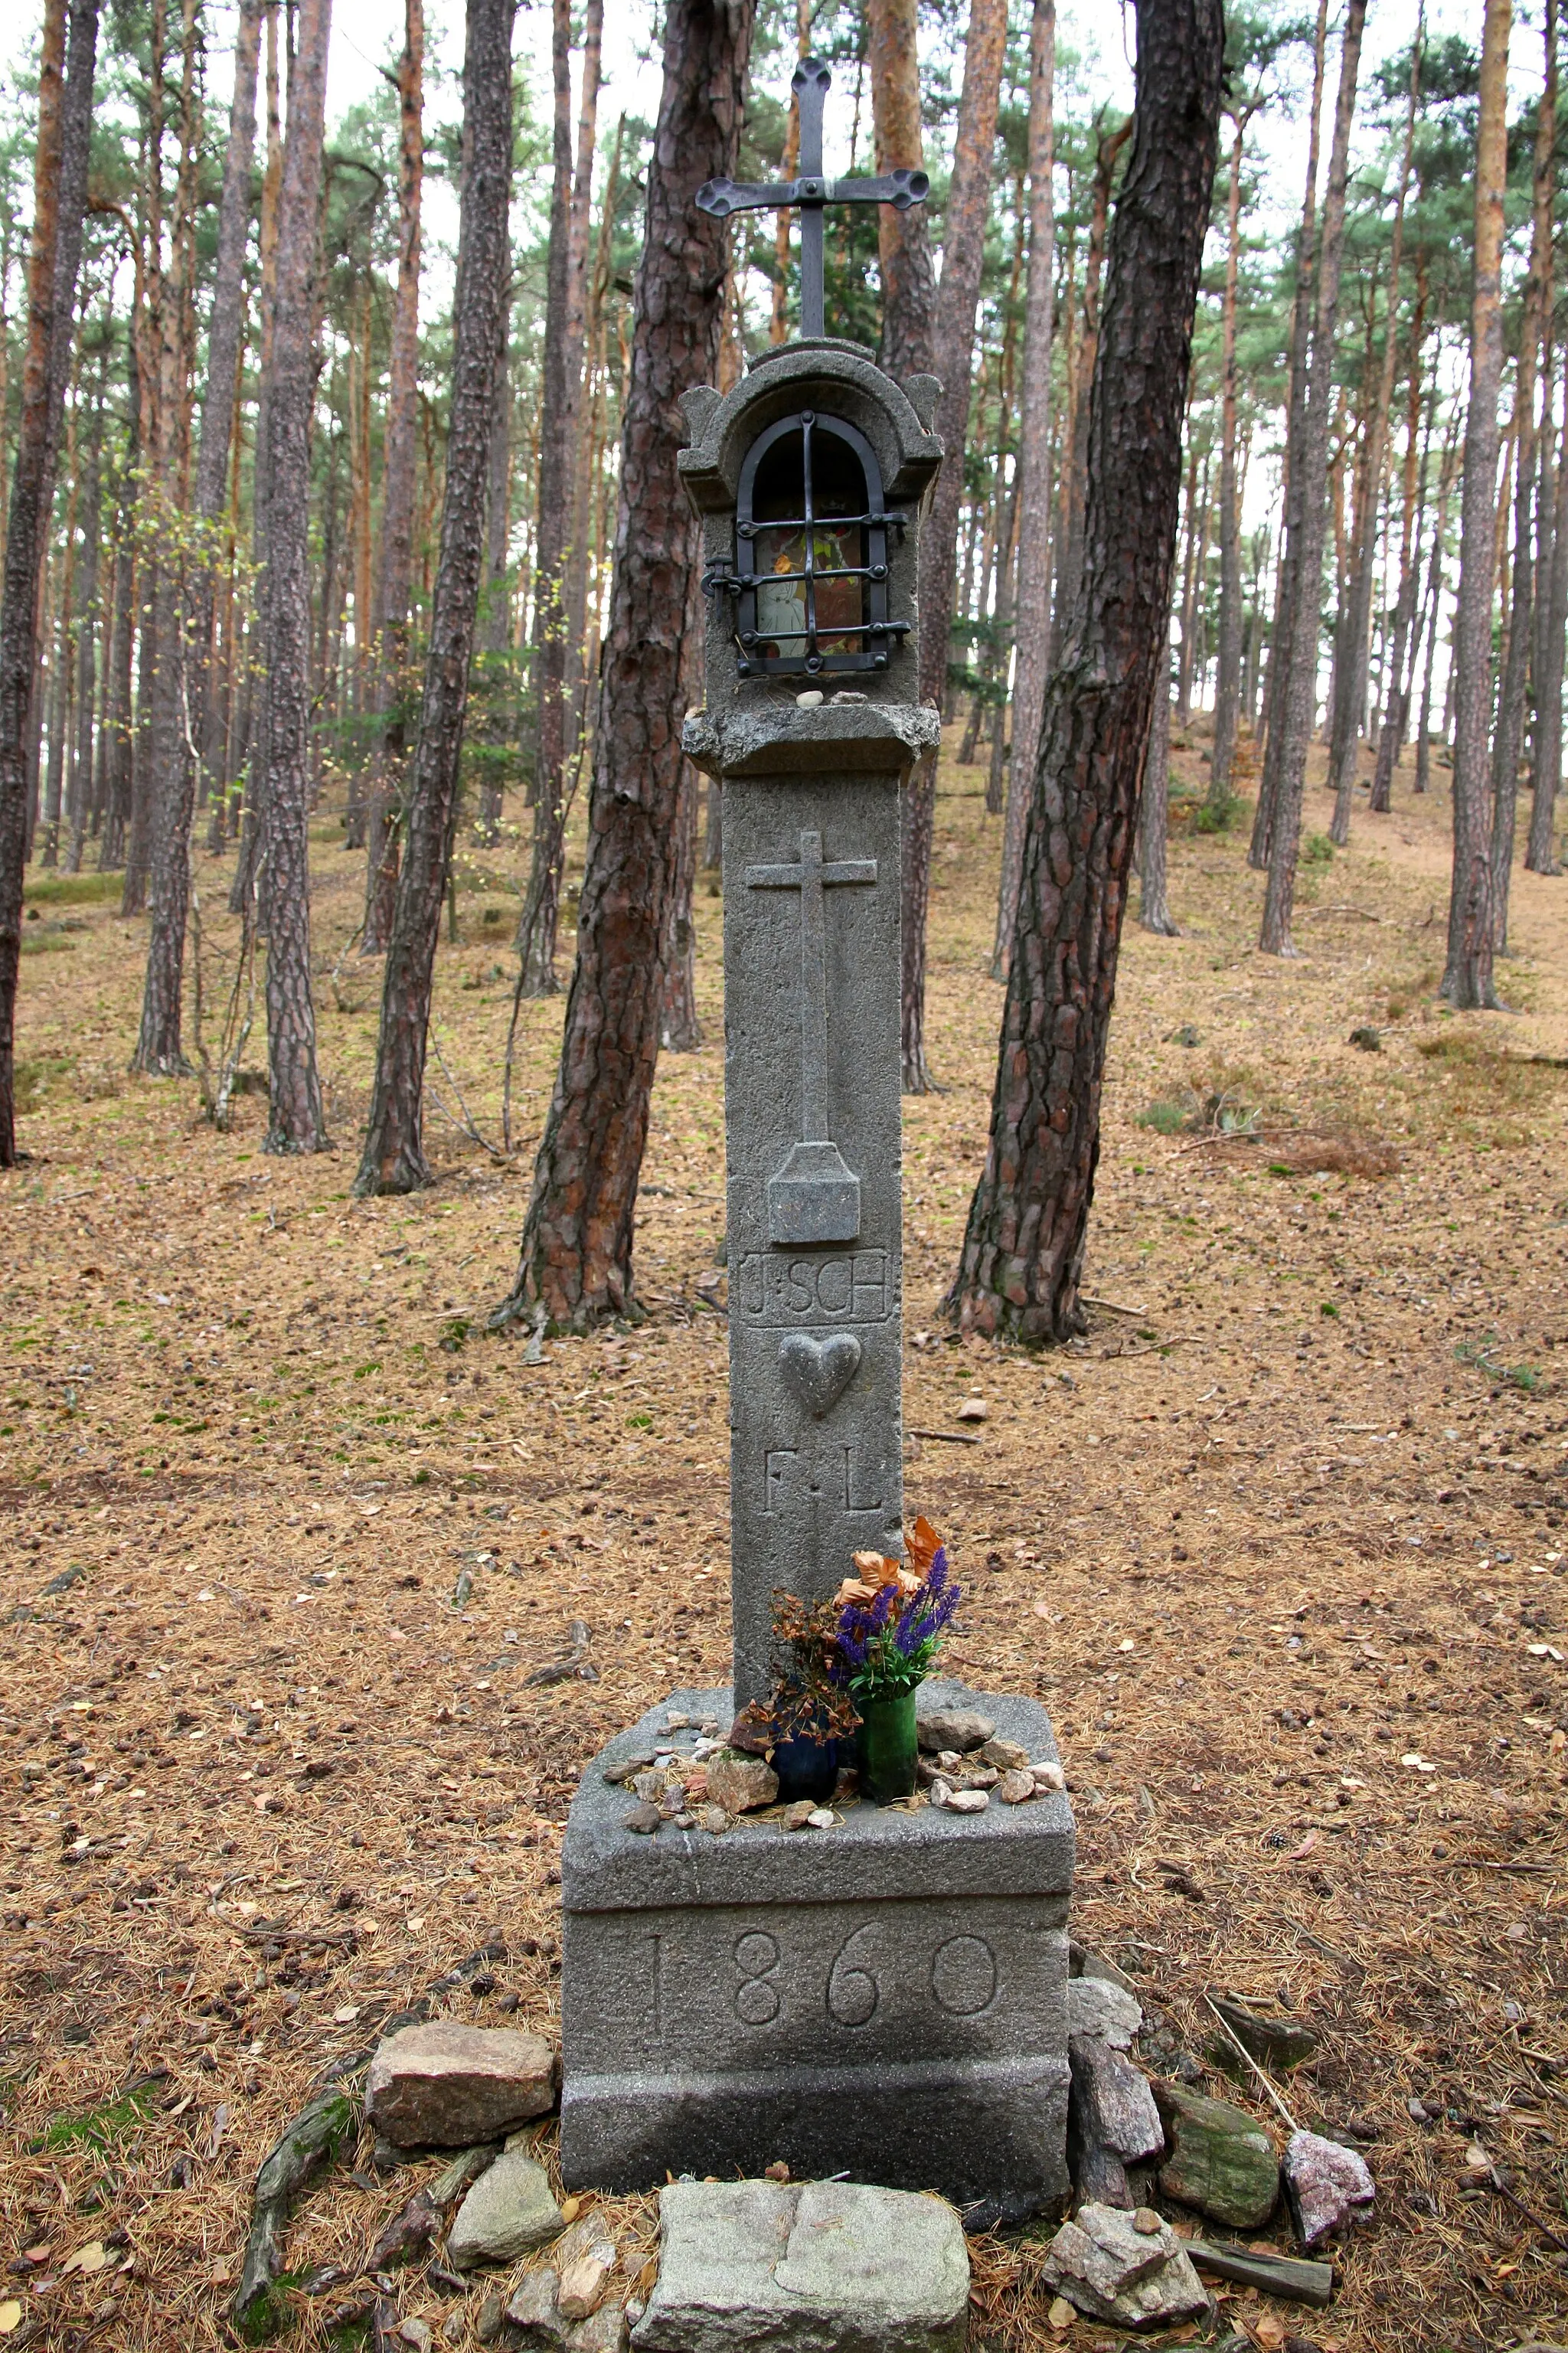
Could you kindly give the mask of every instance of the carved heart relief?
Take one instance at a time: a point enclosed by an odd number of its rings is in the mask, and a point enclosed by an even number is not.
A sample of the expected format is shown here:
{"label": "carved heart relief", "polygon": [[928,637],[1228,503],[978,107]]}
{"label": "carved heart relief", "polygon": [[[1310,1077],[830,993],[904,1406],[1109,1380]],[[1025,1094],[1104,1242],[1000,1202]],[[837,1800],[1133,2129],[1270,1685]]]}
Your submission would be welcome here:
{"label": "carved heart relief", "polygon": [[780,1345],[779,1361],[782,1378],[798,1403],[818,1419],[825,1416],[848,1386],[861,1363],[861,1344],[852,1334],[838,1332],[821,1341],[804,1332],[786,1334]]}

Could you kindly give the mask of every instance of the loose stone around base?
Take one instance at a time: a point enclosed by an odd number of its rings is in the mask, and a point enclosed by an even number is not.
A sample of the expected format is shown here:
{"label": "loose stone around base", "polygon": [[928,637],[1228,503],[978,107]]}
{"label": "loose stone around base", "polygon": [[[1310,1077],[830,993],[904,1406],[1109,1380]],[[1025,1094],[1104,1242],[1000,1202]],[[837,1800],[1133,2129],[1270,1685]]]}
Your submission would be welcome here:
{"label": "loose stone around base", "polygon": [[[833,1829],[785,1834],[775,1820],[747,1818],[720,1838],[666,1826],[650,1840],[625,1830],[628,1794],[602,1777],[618,1757],[658,1745],[669,1712],[727,1720],[730,1693],[679,1693],[614,1742],[588,1769],[572,1808],[562,1857],[563,1914],[562,2173],[568,2187],[632,2191],[684,2173],[755,2176],[782,2159],[796,2179],[838,2174],[898,2189],[936,2189],[959,2207],[1018,2220],[1067,2194],[1067,1911],[1075,1843],[1070,1808],[1061,1794],[969,1817],[936,1810],[854,1806]],[[1031,1700],[931,1684],[931,1702],[979,1707],[1037,1760],[1056,1757],[1048,1716]]]}

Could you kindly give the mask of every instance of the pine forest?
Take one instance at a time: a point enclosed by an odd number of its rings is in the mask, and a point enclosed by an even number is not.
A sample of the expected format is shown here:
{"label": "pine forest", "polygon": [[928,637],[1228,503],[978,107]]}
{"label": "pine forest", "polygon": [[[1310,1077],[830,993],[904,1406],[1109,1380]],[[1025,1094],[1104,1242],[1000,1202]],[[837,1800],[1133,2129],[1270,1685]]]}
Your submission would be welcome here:
{"label": "pine forest", "polygon": [[[547,2115],[533,2146],[565,2227],[596,2214],[624,2276],[579,2314],[529,2320],[537,2254],[459,2260],[454,2165],[427,2177],[364,2121],[363,2067],[389,2017],[562,2034],[562,1839],[589,1760],[662,1696],[724,1693],[731,1670],[731,1319],[752,1314],[726,1183],[726,961],[759,895],[838,912],[872,871],[803,831],[798,871],[725,860],[726,788],[695,760],[716,644],[744,679],[792,583],[729,569],[698,461],[718,406],[811,348],[884,370],[931,480],[854,519],[872,604],[919,541],[918,589],[850,684],[909,709],[896,839],[904,1499],[940,1527],[964,1592],[942,1672],[1050,1708],[1077,1828],[1071,1936],[1133,1993],[1163,2142],[1094,2178],[1228,2253],[1191,2342],[1277,2353],[1550,2353],[1568,2329],[1564,1851],[1568,1721],[1568,13],[1531,0],[32,0],[0,33],[0,2342],[143,2353],[228,2344],[657,2346],[658,2196],[568,2197]],[[972,2353],[1122,2347],[1119,2320],[1067,2289],[1046,2223],[968,2215]],[[1321,2245],[1288,2199],[1246,2221],[1182,2169],[1206,2095],[1282,2155],[1302,2129],[1359,2154],[1376,2200]],[[845,586],[805,471],[804,643]],[[777,709],[858,726],[815,656],[773,684]],[[814,1109],[803,976],[800,1152],[836,1152]],[[1288,2057],[1251,2013],[1300,2023]]]}

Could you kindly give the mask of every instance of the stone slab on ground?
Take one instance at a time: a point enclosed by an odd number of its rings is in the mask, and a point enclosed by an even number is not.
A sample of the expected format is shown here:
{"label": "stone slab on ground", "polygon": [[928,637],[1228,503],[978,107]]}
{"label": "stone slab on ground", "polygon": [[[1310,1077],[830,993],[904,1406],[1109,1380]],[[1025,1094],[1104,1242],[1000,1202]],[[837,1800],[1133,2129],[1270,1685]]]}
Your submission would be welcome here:
{"label": "stone slab on ground", "polygon": [[658,2280],[631,2338],[638,2353],[959,2353],[966,2339],[970,2273],[962,2224],[952,2209],[938,2199],[850,2183],[821,2181],[797,2186],[754,2180],[736,2183],[675,2183],[660,2192],[660,2262]]}
{"label": "stone slab on ground", "polygon": [[1089,2202],[1058,2231],[1047,2250],[1041,2279],[1084,2315],[1137,2328],[1180,2321],[1210,2309],[1210,2301],[1178,2236],[1149,2208],[1131,2213]]}
{"label": "stone slab on ground", "polygon": [[385,2038],[376,2048],[366,2078],[365,2101],[368,2120],[396,2147],[465,2147],[497,2138],[516,2125],[549,2111],[554,2105],[556,2076],[554,2055],[543,2039],[523,2031],[473,2027],[450,2020],[411,2026]]}
{"label": "stone slab on ground", "polygon": [[1279,2163],[1268,2133],[1247,2113],[1176,2084],[1161,2082],[1153,2092],[1173,2151],[1160,2173],[1161,2189],[1170,2197],[1236,2229],[1260,2227],[1273,2211],[1279,2190]]}
{"label": "stone slab on ground", "polygon": [[[625,1830],[626,1794],[603,1778],[619,1757],[663,1739],[669,1713],[727,1721],[728,1692],[681,1692],[626,1732],[587,1768],[574,1802],[563,1852],[563,1944],[562,2168],[568,2188],[633,2191],[685,2173],[758,2176],[782,2159],[797,2179],[839,2173],[900,2189],[935,2189],[961,2207],[1020,2220],[1067,2192],[1066,1913],[1073,1861],[1073,1820],[1063,1794],[968,1818],[930,1809],[858,1807],[806,1841],[773,1818],[738,1820],[722,1839],[667,1826],[650,1840]],[[1055,1756],[1048,1717],[1034,1701],[933,1683],[932,1700],[983,1711],[1038,1758]]]}
{"label": "stone slab on ground", "polygon": [[1355,2211],[1369,2209],[1374,2198],[1374,2182],[1363,2158],[1357,2151],[1317,2134],[1298,2130],[1288,2143],[1283,2166],[1288,2195],[1303,2244],[1310,2248],[1344,2222]]}
{"label": "stone slab on ground", "polygon": [[520,2148],[505,2150],[470,2189],[458,2210],[447,2239],[447,2259],[457,2271],[470,2269],[484,2262],[510,2262],[555,2237],[564,2227],[564,2219],[555,2203],[545,2171],[535,2159]]}

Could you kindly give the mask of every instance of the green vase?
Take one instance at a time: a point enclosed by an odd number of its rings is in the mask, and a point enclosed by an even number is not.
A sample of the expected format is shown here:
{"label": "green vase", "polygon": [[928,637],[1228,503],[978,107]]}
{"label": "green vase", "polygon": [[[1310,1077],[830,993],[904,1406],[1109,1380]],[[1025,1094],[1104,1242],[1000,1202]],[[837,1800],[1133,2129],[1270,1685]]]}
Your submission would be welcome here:
{"label": "green vase", "polygon": [[858,1762],[861,1794],[874,1802],[884,1804],[911,1797],[917,1787],[918,1745],[914,1688],[903,1694],[861,1702],[862,1721],[858,1736]]}

